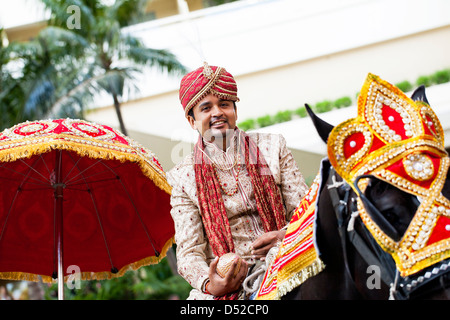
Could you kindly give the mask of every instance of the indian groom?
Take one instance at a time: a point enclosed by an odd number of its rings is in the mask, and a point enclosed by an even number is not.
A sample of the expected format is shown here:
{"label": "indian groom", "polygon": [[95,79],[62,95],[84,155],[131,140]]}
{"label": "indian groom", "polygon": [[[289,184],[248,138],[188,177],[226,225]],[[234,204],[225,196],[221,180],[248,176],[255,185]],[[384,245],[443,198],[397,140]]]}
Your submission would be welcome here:
{"label": "indian groom", "polygon": [[[265,259],[269,250],[278,246],[285,233],[285,227],[308,188],[283,137],[279,135],[260,133],[246,133],[237,128],[237,87],[234,77],[223,68],[205,65],[185,75],[181,81],[179,95],[185,115],[191,127],[200,133],[193,152],[166,174],[172,188],[171,203],[172,207],[171,214],[175,223],[176,235],[178,272],[193,288],[188,299],[248,299],[254,292],[244,280],[250,277]],[[216,271],[219,257],[230,252],[236,253],[240,258],[239,269],[236,259],[225,276],[221,276]]]}

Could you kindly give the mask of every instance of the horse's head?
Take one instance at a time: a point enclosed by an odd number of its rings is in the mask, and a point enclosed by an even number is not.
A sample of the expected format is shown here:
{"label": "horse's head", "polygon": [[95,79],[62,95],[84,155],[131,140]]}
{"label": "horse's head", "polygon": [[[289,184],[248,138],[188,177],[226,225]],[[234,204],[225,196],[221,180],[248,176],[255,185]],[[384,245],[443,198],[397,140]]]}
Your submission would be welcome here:
{"label": "horse's head", "polygon": [[[406,231],[420,204],[416,196],[405,192],[379,179],[369,176],[361,176],[357,179],[368,178],[369,182],[365,193],[358,192],[366,210],[372,219],[383,231],[387,235],[395,241],[400,241]],[[354,184],[357,188],[357,183]]]}
{"label": "horse's head", "polygon": [[450,185],[447,174],[450,161],[443,145],[443,131],[438,119],[429,106],[424,87],[419,87],[409,99],[400,90],[375,76],[369,74],[358,101],[358,117],[347,121],[335,127],[318,118],[308,106],[305,106],[321,138],[327,143],[330,162],[336,171],[353,189],[358,196],[357,209],[365,226],[381,248],[391,254],[399,274],[404,279],[414,278],[427,268],[432,268],[436,262],[443,263],[450,258],[450,231],[446,225],[450,225]]}
{"label": "horse's head", "polygon": [[[382,228],[384,232],[397,241],[401,239],[415,214],[420,203],[417,196],[405,192],[389,183],[372,176],[359,176],[358,179],[365,178],[369,180],[366,192],[362,193],[358,190],[372,218],[377,221]],[[327,144],[329,135],[333,129],[335,127],[316,115],[309,105],[305,103],[305,107],[312,121],[317,132],[323,141]],[[425,87],[422,85],[415,90],[410,98],[414,101],[420,101],[428,104],[428,100],[426,96]],[[443,188],[448,193],[446,198],[450,199],[450,180],[447,180],[447,187]]]}

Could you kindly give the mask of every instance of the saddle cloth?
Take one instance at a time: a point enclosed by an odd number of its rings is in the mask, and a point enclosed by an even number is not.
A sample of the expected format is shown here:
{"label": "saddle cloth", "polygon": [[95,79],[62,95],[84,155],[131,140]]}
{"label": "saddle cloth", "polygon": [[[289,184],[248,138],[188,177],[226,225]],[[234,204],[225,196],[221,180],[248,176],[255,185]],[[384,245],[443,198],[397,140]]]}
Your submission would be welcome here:
{"label": "saddle cloth", "polygon": [[264,275],[262,282],[255,299],[260,300],[278,300],[283,296],[298,286],[311,277],[316,275],[323,270],[325,266],[319,257],[319,253],[314,240],[314,232],[315,216],[317,205],[317,201],[321,183],[321,174],[319,173],[305,196],[294,213],[288,225],[286,234],[279,249],[278,253]]}

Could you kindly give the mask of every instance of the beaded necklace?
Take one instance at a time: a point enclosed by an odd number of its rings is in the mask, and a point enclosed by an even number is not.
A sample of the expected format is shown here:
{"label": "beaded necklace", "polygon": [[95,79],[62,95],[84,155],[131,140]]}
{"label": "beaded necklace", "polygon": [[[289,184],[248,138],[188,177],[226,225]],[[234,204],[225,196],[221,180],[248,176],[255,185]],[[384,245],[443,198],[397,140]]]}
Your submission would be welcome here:
{"label": "beaded necklace", "polygon": [[221,179],[219,173],[218,175],[217,169],[218,168],[214,167],[214,171],[216,176],[218,180],[222,190],[229,196],[232,196],[237,192],[238,188],[238,180],[240,169],[240,161],[238,161],[237,169],[236,171],[236,175],[235,175],[231,172],[230,172],[233,176],[235,180],[236,183],[234,187],[231,191],[227,191],[225,187],[226,187],[226,183],[223,183]]}
{"label": "beaded necklace", "polygon": [[[199,148],[202,153],[206,156],[213,165],[215,174],[224,193],[229,196],[233,196],[237,192],[238,188],[238,180],[240,169],[240,153],[239,155],[240,147],[240,133],[238,130],[237,143],[234,144],[235,146],[234,162],[230,167],[226,167],[226,166],[215,162],[210,158],[206,152]],[[217,171],[217,169],[224,171],[229,171],[237,165],[236,174],[235,176],[232,171],[231,173],[236,182],[235,186],[231,191],[227,191],[226,187],[226,183],[223,183]]]}

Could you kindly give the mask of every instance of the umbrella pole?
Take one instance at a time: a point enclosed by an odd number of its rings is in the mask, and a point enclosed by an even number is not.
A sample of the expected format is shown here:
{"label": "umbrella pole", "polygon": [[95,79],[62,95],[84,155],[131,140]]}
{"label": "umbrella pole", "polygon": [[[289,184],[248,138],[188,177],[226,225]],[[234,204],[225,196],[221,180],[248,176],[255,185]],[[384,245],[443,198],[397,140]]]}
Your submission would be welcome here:
{"label": "umbrella pole", "polygon": [[56,154],[56,161],[55,166],[56,180],[53,186],[54,190],[56,218],[57,246],[58,277],[58,300],[64,300],[64,281],[63,258],[63,191],[64,185],[61,180],[61,169],[62,165],[61,161],[62,155],[62,151],[57,149]]}

